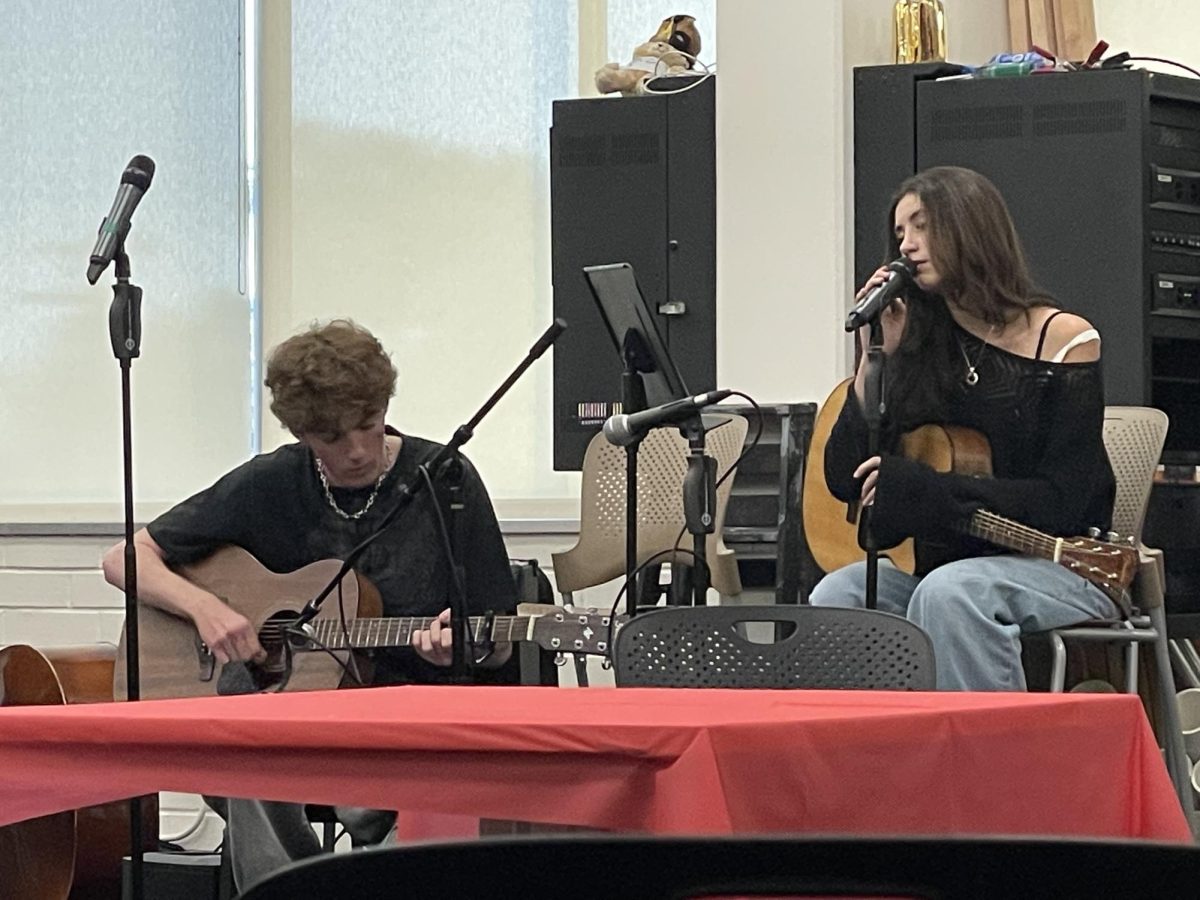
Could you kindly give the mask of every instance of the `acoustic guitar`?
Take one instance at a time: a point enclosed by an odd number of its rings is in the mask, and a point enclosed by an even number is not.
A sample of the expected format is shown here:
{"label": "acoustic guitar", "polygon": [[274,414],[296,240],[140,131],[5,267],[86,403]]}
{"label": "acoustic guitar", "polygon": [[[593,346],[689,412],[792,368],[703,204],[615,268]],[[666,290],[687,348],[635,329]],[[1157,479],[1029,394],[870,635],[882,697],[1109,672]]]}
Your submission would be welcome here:
{"label": "acoustic guitar", "polygon": [[[1096,585],[1123,610],[1130,611],[1127,590],[1138,569],[1141,556],[1131,540],[1125,543],[1106,542],[1090,537],[1057,538],[981,508],[957,528],[961,532],[1026,555],[1053,560]],[[838,384],[817,413],[803,485],[802,509],[805,532],[815,561],[825,573],[866,558],[858,540],[860,511],[857,504],[845,504],[832,496],[825,481],[824,458],[826,444],[853,387],[853,378]],[[985,436],[972,429],[956,426],[926,425],[902,435],[899,450],[905,457],[920,461],[939,471],[986,477],[992,475],[990,445]],[[879,554],[910,575],[916,570],[915,543],[910,539]]]}
{"label": "acoustic guitar", "polygon": [[[290,628],[309,599],[317,595],[337,574],[342,562],[334,559],[318,561],[286,575],[271,572],[246,551],[230,545],[179,572],[190,581],[220,597],[253,624],[269,659],[260,664],[230,663],[222,666],[201,639],[190,621],[143,604],[139,611],[139,679],[142,698],[199,697],[269,691],[333,690],[345,681],[351,651],[410,646],[413,634],[429,627],[433,617],[383,617],[379,591],[364,577],[349,572],[339,585],[345,622],[339,612],[339,590],[333,591],[300,636]],[[531,641],[545,649],[582,654],[608,654],[611,628],[621,621],[591,610],[569,610],[555,605],[521,604],[517,616],[470,617],[469,626],[474,639],[501,642]],[[126,695],[125,666],[115,667],[114,692],[120,699]],[[126,636],[123,628],[117,658],[126,658]]]}
{"label": "acoustic guitar", "polygon": [[[28,900],[86,900],[116,898],[121,894],[121,860],[130,850],[130,815],[128,802],[122,801],[48,815],[0,827],[0,897]],[[55,705],[111,701],[115,648],[110,644],[74,646],[38,649],[27,645],[11,645],[0,649],[0,706]],[[158,837],[158,813],[157,794],[142,798],[141,808],[144,850],[156,849]]]}

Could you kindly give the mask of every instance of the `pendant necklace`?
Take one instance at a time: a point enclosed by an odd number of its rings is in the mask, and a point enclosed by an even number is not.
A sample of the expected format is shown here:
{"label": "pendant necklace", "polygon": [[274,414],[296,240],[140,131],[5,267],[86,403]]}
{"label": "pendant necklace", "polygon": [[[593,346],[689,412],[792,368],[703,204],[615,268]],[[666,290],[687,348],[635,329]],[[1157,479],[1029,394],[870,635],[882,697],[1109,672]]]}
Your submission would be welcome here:
{"label": "pendant necklace", "polygon": [[969,386],[974,386],[978,383],[979,379],[977,368],[986,350],[989,345],[989,341],[995,329],[995,324],[989,330],[986,337],[982,339],[982,345],[977,355],[974,363],[972,363],[968,355],[965,347],[960,339],[958,339],[958,344],[967,367],[964,382]]}

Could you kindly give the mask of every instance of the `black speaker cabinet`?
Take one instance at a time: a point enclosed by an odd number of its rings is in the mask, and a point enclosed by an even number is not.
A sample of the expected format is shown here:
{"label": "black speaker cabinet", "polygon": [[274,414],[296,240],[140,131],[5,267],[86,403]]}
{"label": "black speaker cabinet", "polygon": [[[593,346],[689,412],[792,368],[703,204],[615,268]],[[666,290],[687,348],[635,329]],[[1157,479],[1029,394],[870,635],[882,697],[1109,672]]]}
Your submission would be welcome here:
{"label": "black speaker cabinet", "polygon": [[855,70],[856,277],[860,284],[883,257],[886,224],[884,218],[891,194],[906,175],[936,165],[962,165],[982,172],[1000,188],[1017,223],[1036,280],[1066,307],[1093,321],[1102,334],[1107,403],[1159,406],[1172,418],[1164,462],[1200,464],[1200,280],[1200,84],[1196,80],[1133,70],[1091,71],[987,79],[937,80],[938,70],[925,67],[883,66]]}
{"label": "black speaker cabinet", "polygon": [[[644,295],[658,314],[658,327],[691,394],[715,389],[715,82],[711,77],[690,90],[675,94],[555,101],[550,142],[552,283],[554,316],[565,319],[569,327],[553,348],[554,469],[579,470],[587,444],[608,416],[620,410],[622,365],[582,274],[583,266],[620,262],[632,263]],[[687,86],[691,79],[658,81],[664,86]]]}

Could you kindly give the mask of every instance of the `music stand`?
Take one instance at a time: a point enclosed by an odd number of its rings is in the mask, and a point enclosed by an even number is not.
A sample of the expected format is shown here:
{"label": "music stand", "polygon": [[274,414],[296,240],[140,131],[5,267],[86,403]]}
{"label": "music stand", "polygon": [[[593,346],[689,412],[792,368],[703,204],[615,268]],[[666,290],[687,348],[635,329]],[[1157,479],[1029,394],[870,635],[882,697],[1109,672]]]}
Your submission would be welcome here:
{"label": "music stand", "polygon": [[[632,267],[628,262],[583,267],[583,271],[614,345],[622,359],[622,412],[629,414],[689,396],[689,392],[658,330],[654,314],[639,287]],[[637,566],[637,457],[641,437],[626,445],[626,612],[632,615],[636,609],[636,593],[633,574]],[[702,449],[704,427],[697,414],[694,431],[698,431]],[[697,574],[702,566],[696,565]]]}

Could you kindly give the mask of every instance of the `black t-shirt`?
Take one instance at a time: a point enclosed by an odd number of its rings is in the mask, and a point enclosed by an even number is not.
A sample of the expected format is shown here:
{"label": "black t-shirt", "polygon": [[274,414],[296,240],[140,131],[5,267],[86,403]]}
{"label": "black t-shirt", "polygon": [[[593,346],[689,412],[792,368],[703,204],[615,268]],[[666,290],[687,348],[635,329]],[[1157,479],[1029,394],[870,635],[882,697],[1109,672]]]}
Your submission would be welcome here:
{"label": "black t-shirt", "polygon": [[[314,456],[306,446],[296,442],[250,460],[148,524],[148,531],[172,566],[197,561],[224,545],[239,545],[270,570],[285,574],[321,559],[341,558],[378,528],[404,486],[419,480],[418,466],[434,457],[442,445],[404,434],[398,458],[385,477],[370,509],[360,519],[345,519],[332,509],[317,475]],[[427,486],[360,558],[354,568],[379,588],[386,616],[435,616],[450,604],[451,575],[431,496]],[[487,492],[475,469],[464,459],[460,551],[470,613],[514,614],[517,594],[500,530]],[[445,681],[448,670],[428,664],[408,649],[377,651],[375,684]],[[339,507],[350,514],[363,508],[375,487],[330,489]],[[435,481],[443,515],[452,529],[445,489]]]}

